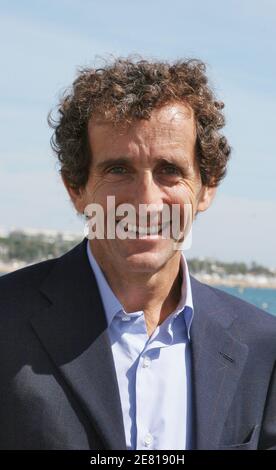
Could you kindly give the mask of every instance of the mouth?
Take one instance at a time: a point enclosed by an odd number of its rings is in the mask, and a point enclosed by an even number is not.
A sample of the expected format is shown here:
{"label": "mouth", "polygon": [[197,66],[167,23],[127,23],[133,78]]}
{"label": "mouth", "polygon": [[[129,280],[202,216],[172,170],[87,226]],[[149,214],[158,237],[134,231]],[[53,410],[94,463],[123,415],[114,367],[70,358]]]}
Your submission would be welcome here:
{"label": "mouth", "polygon": [[[144,226],[127,223],[123,228],[124,232],[129,234],[132,238],[156,237],[158,237],[161,235],[166,233],[165,230],[167,230],[170,226],[170,221],[168,221],[168,222],[150,225],[151,226]],[[116,225],[117,225],[119,221],[117,221]]]}

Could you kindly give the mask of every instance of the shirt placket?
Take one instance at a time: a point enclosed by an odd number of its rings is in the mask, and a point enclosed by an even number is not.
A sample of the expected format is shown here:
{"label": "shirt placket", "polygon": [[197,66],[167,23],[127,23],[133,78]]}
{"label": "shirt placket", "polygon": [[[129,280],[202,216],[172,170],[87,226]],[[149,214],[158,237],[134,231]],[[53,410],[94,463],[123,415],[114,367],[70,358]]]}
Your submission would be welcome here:
{"label": "shirt placket", "polygon": [[150,389],[149,385],[153,380],[154,369],[153,365],[154,357],[159,354],[161,349],[169,346],[170,340],[168,333],[163,331],[158,327],[151,338],[147,340],[147,342],[143,350],[140,355],[137,367],[136,376],[136,418],[137,438],[136,449],[146,450],[155,449],[156,441],[156,437],[151,427],[151,403],[153,398],[154,390]]}

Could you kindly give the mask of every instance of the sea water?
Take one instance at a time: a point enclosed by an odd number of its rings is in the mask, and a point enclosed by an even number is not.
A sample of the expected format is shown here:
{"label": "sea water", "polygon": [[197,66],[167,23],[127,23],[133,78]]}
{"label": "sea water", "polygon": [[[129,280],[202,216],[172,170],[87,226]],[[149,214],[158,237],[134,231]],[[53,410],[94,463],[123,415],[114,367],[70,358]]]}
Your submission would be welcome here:
{"label": "sea water", "polygon": [[246,301],[255,305],[271,314],[276,316],[276,289],[260,288],[253,288],[249,287],[243,288],[238,287],[214,286],[219,289],[223,290],[232,295],[234,295]]}

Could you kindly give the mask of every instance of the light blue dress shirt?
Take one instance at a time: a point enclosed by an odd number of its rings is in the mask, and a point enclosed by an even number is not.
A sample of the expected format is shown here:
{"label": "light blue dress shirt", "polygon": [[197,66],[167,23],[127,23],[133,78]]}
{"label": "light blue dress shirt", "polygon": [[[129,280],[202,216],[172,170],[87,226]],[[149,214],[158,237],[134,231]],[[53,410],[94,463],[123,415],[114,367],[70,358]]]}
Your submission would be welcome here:
{"label": "light blue dress shirt", "polygon": [[175,310],[156,329],[150,338],[148,335],[143,311],[126,313],[120,302],[111,289],[101,269],[93,256],[88,241],[87,246],[88,257],[96,278],[106,315],[120,395],[124,424],[127,448],[145,450],[183,450],[192,448],[192,416],[191,383],[190,331],[193,314],[193,306],[189,274],[187,264],[183,253],[181,258],[182,274],[183,279],[180,302]]}

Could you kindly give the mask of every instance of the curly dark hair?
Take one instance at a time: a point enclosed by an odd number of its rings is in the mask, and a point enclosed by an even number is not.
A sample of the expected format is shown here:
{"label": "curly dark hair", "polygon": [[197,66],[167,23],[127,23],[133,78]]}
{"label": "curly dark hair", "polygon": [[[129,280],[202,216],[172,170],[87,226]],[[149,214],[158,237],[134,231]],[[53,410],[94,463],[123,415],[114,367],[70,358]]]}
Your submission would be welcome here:
{"label": "curly dark hair", "polygon": [[219,131],[226,124],[222,110],[225,104],[216,100],[215,96],[208,83],[205,64],[199,60],[193,59],[171,63],[158,61],[136,60],[129,58],[124,59],[119,58],[101,68],[89,68],[81,69],[71,89],[64,94],[58,105],[58,116],[55,120],[50,113],[48,120],[49,124],[54,130],[51,140],[52,147],[58,158],[60,165],[60,171],[63,177],[72,188],[79,189],[85,186],[88,179],[92,155],[88,145],[87,133],[89,120],[93,117],[103,119],[115,126],[129,124],[136,120],[150,119],[152,111],[172,102],[179,102],[189,105],[194,111],[197,132],[196,155],[203,185],[216,187],[225,175],[227,163],[230,155],[230,147],[226,139]]}

